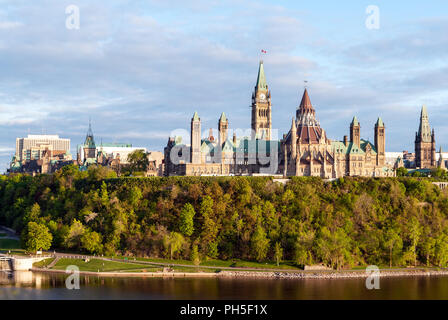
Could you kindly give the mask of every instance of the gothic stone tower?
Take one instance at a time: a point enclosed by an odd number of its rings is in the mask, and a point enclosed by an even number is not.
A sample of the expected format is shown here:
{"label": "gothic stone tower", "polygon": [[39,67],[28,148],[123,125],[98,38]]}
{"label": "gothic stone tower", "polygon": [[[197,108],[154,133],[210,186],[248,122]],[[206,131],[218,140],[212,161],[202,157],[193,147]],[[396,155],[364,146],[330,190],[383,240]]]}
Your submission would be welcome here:
{"label": "gothic stone tower", "polygon": [[219,139],[219,144],[222,148],[222,144],[227,140],[228,136],[228,129],[229,123],[226,117],[224,112],[223,111],[218,121]]}
{"label": "gothic stone tower", "polygon": [[352,142],[358,146],[359,148],[360,146],[360,125],[356,117],[355,115],[350,125],[350,142]]}
{"label": "gothic stone tower", "polygon": [[89,127],[84,144],[83,148],[84,154],[84,159],[95,159],[96,157],[96,147],[90,121],[89,122]]}
{"label": "gothic stone tower", "polygon": [[435,147],[435,138],[434,129],[431,134],[431,131],[426,106],[423,106],[421,112],[419,129],[416,133],[415,144],[415,163],[417,168],[427,168],[436,166]]}
{"label": "gothic stone tower", "polygon": [[252,119],[251,123],[252,133],[252,139],[258,139],[271,140],[271,128],[272,124],[271,111],[271,97],[265,77],[263,65],[263,61],[260,61],[258,74],[256,86],[254,91],[252,95]]}
{"label": "gothic stone tower", "polygon": [[313,176],[330,177],[330,168],[332,164],[329,160],[328,150],[330,142],[327,138],[325,132],[321,127],[315,116],[315,111],[309,98],[307,89],[305,89],[299,106],[296,111],[296,120],[292,119],[291,129],[284,139],[283,144],[283,149],[284,163],[283,172],[285,176],[293,175],[300,176]]}
{"label": "gothic stone tower", "polygon": [[197,112],[195,112],[192,118],[191,123],[191,135],[190,133],[191,139],[191,163],[197,164],[201,163],[201,149],[200,151],[201,143],[201,122]]}
{"label": "gothic stone tower", "polygon": [[381,166],[385,164],[385,126],[381,118],[379,117],[375,125],[374,130],[374,138],[375,148],[377,152],[377,154],[376,165],[377,165]]}

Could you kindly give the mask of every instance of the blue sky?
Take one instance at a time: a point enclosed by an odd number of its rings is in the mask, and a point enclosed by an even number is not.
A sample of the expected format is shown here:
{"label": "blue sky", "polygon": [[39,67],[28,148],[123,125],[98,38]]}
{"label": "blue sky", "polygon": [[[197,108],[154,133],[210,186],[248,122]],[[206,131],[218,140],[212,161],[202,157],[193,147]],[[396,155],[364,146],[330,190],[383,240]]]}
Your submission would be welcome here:
{"label": "blue sky", "polygon": [[[272,93],[273,128],[281,134],[287,132],[303,91],[303,81],[307,79],[310,96],[321,124],[331,139],[341,139],[346,134],[352,117],[356,115],[360,122],[362,137],[373,140],[373,124],[380,115],[386,124],[386,151],[412,150],[421,104],[427,104],[431,126],[435,128],[437,147],[448,149],[447,109],[448,91],[448,5],[445,1],[267,1],[233,0],[154,1],[148,0],[130,1],[0,0],[0,171],[4,170],[14,152],[16,137],[42,133],[55,134],[72,139],[72,149],[84,140],[90,116],[97,142],[127,142],[161,152],[170,134],[177,129],[189,129],[190,116],[197,110],[203,122],[203,129],[216,128],[219,115],[224,110],[232,128],[250,128],[250,100],[256,78],[261,48],[268,51],[263,57],[267,81]],[[65,8],[72,4],[80,7],[80,30],[67,30]],[[380,10],[380,29],[371,31],[365,27],[367,5],[377,5]]]}

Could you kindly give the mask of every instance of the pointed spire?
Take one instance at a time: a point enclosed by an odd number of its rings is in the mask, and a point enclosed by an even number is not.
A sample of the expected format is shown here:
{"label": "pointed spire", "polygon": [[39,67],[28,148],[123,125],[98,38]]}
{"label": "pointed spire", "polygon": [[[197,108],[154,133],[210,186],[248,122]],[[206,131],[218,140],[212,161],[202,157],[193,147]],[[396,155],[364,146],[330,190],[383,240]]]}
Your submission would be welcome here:
{"label": "pointed spire", "polygon": [[223,111],[222,113],[219,120],[225,122],[227,120],[226,117],[225,113]]}
{"label": "pointed spire", "polygon": [[306,88],[305,88],[301,101],[299,108],[301,110],[310,110],[314,111],[313,107],[310,100],[308,93]]}
{"label": "pointed spire", "polygon": [[353,126],[359,126],[359,123],[356,116],[354,116],[352,121],[351,124]]}
{"label": "pointed spire", "polygon": [[384,124],[381,118],[382,117],[378,117],[376,124],[377,127],[384,127]]}
{"label": "pointed spire", "polygon": [[423,105],[421,111],[421,117],[428,117],[427,110],[427,109],[426,105]]}
{"label": "pointed spire", "polygon": [[86,146],[90,148],[95,148],[95,143],[92,128],[91,123],[91,119],[89,116],[89,126],[88,130],[84,144]]}
{"label": "pointed spire", "polygon": [[297,131],[296,130],[295,118],[293,116],[292,119],[291,130]]}
{"label": "pointed spire", "polygon": [[267,89],[267,86],[264,71],[263,62],[261,59],[260,61],[258,75],[257,80],[256,89]]}
{"label": "pointed spire", "polygon": [[200,119],[197,112],[195,110],[192,120],[195,121],[199,121]]}
{"label": "pointed spire", "polygon": [[88,129],[87,136],[93,136],[93,133],[91,123],[91,119],[89,116],[89,125]]}
{"label": "pointed spire", "polygon": [[422,142],[431,142],[431,131],[429,123],[429,117],[428,117],[426,105],[423,105],[421,110],[420,121],[418,132],[418,136]]}

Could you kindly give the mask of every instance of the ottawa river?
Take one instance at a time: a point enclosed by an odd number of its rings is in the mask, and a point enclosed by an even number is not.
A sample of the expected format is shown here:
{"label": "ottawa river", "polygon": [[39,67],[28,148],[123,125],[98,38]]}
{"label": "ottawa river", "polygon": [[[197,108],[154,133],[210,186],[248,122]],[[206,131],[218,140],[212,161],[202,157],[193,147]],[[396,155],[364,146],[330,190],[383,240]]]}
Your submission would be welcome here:
{"label": "ottawa river", "polygon": [[0,272],[0,299],[148,299],[184,299],[188,300],[201,299],[307,299],[448,299],[448,276],[433,276],[384,278],[380,279],[380,289],[368,290],[365,285],[365,279],[277,279],[210,278],[117,278],[89,276],[80,276],[80,290],[67,290],[65,284],[65,280],[68,275],[62,274],[19,272],[11,274]]}

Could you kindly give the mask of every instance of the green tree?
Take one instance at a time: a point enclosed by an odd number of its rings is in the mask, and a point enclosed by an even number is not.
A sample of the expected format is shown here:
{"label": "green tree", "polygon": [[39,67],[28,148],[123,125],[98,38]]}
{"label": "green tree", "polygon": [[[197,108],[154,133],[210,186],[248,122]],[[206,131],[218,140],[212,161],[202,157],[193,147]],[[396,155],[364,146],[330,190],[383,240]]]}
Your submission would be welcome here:
{"label": "green tree", "polygon": [[296,264],[300,266],[309,264],[313,263],[312,248],[314,241],[315,235],[314,231],[310,230],[308,231],[304,231],[300,232],[298,236],[294,245],[295,249],[294,256]]}
{"label": "green tree", "polygon": [[164,246],[167,251],[170,255],[170,259],[173,259],[173,257],[177,252],[181,250],[182,247],[185,242],[184,237],[179,233],[175,232],[171,232],[169,235],[165,235],[163,240]]}
{"label": "green tree", "polygon": [[34,222],[39,222],[41,214],[41,209],[38,203],[34,203],[34,205],[28,210],[27,211],[24,217],[24,223],[26,226],[29,222],[33,221]]}
{"label": "green tree", "polygon": [[219,232],[219,227],[218,222],[215,218],[213,207],[214,203],[213,199],[209,196],[205,196],[201,201],[200,212],[201,217],[203,226],[201,234],[201,244],[202,252],[206,254],[211,257],[217,256],[217,244],[216,239]]}
{"label": "green tree", "polygon": [[81,248],[81,239],[85,231],[85,228],[80,221],[74,219],[67,234],[65,238],[64,243],[67,248],[77,248],[77,249]]}
{"label": "green tree", "polygon": [[129,154],[127,159],[129,163],[129,168],[131,172],[131,173],[140,172],[146,172],[149,165],[149,162],[147,154],[144,150],[136,150]]}
{"label": "green tree", "polygon": [[41,224],[32,221],[27,224],[26,231],[24,235],[25,241],[25,249],[31,252],[35,252],[40,249],[46,250],[50,248],[52,243],[53,237],[49,230],[45,225]]}
{"label": "green tree", "polygon": [[186,236],[190,236],[193,234],[194,230],[194,221],[193,219],[195,215],[195,211],[193,206],[189,203],[186,203],[182,209],[180,213],[180,217],[179,228],[181,233]]}
{"label": "green tree", "polygon": [[448,236],[444,234],[440,234],[436,239],[435,246],[435,259],[438,266],[444,268],[448,267]]}
{"label": "green tree", "polygon": [[275,247],[274,257],[276,261],[278,267],[283,257],[283,250],[280,243],[278,242],[276,242]]}
{"label": "green tree", "polygon": [[402,240],[398,233],[393,229],[390,229],[386,232],[385,237],[385,245],[388,249],[389,253],[389,264],[391,268],[392,266],[393,262],[393,258],[394,248],[396,252],[396,248],[397,249],[401,250],[402,246]]}
{"label": "green tree", "polygon": [[337,228],[335,232],[330,232],[326,227],[322,227],[320,236],[317,241],[317,246],[319,254],[322,259],[324,263],[330,264],[332,268],[336,267],[337,271],[347,262],[351,261],[350,246],[350,239],[342,228]]}
{"label": "green tree", "polygon": [[398,167],[400,168],[396,169],[396,174],[398,177],[405,176],[408,174],[408,170],[407,169],[403,167]]}
{"label": "green tree", "polygon": [[408,228],[408,236],[411,243],[411,246],[410,246],[408,255],[411,255],[413,259],[413,263],[415,267],[417,264],[417,253],[416,251],[420,236],[422,232],[422,228],[419,222],[416,217],[413,216],[409,221],[407,226]]}
{"label": "green tree", "polygon": [[197,245],[193,245],[190,256],[190,260],[193,261],[194,265],[198,266],[200,263],[200,258],[199,254],[198,247]]}
{"label": "green tree", "polygon": [[82,234],[81,239],[81,241],[82,247],[91,253],[101,254],[103,248],[102,241],[102,237],[99,233],[92,231],[86,231]]}
{"label": "green tree", "polygon": [[262,226],[258,225],[255,231],[252,236],[251,241],[251,247],[254,253],[255,259],[258,261],[263,261],[266,257],[269,247],[270,240],[266,237],[266,233]]}

